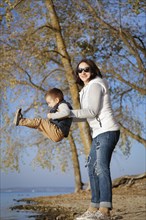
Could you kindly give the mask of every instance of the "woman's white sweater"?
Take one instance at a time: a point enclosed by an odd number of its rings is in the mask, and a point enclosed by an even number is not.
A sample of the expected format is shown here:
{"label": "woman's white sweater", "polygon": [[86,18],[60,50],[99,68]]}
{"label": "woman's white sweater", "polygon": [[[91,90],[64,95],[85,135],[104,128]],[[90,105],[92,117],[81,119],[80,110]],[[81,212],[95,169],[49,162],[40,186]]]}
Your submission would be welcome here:
{"label": "woman's white sweater", "polygon": [[71,110],[71,117],[73,117],[76,121],[80,121],[86,119],[91,129],[91,133],[93,138],[102,133],[109,131],[119,130],[119,125],[115,119],[114,117],[109,94],[108,84],[106,79],[101,79],[100,77],[96,77],[96,78],[90,81],[87,85],[83,87],[79,94],[80,94],[80,99],[81,109],[75,110]]}

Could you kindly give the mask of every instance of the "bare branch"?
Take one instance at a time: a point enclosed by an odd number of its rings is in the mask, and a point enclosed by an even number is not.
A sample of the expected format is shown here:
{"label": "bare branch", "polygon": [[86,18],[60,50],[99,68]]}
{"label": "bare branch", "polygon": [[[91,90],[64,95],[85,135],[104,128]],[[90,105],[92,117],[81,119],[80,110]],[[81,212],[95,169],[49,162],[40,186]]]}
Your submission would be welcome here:
{"label": "bare branch", "polygon": [[[116,36],[121,38],[121,39],[125,44],[128,48],[130,52],[134,55],[137,60],[138,65],[141,71],[146,74],[146,73],[143,62],[141,59],[139,54],[137,50],[138,49],[140,48],[140,44],[139,46],[136,42],[134,38],[131,34],[131,33],[120,28],[121,29],[118,29],[114,27],[108,23],[103,20],[102,18],[97,15],[96,11],[87,0],[82,0],[87,7],[89,11],[93,16],[96,21],[102,26],[108,29],[114,37]],[[141,51],[143,51],[143,47],[141,47]],[[137,48],[137,44],[138,46]]]}
{"label": "bare branch", "polygon": [[[143,41],[141,39],[140,37],[134,35],[133,38],[138,39],[142,46],[142,47],[136,43],[137,44],[137,48],[140,49],[146,55],[146,48]],[[143,47],[143,48],[142,48]]]}
{"label": "bare branch", "polygon": [[34,87],[44,92],[46,92],[46,90],[42,87],[38,85],[33,82],[29,73],[21,67],[15,62],[14,63],[17,67],[18,68],[25,73],[28,77],[30,84]]}
{"label": "bare branch", "polygon": [[[8,10],[9,12],[16,8],[18,6],[24,1],[26,0],[18,0],[20,1],[16,1],[18,2],[16,3],[12,6],[10,6]],[[5,16],[6,16],[7,12],[6,13],[1,15],[0,18],[0,23]]]}
{"label": "bare branch", "polygon": [[113,73],[114,75],[117,79],[131,87],[132,89],[136,90],[142,95],[146,95],[146,89],[139,87],[137,85],[130,82],[126,80],[122,77],[121,76],[119,73],[118,75],[114,69],[109,69],[108,71]]}
{"label": "bare branch", "polygon": [[49,73],[49,74],[44,77],[41,83],[41,86],[47,78],[51,77],[52,74],[57,71],[64,71],[61,69],[55,69],[53,70]]}
{"label": "bare branch", "polygon": [[45,28],[50,29],[56,32],[60,31],[59,30],[55,28],[51,25],[49,24],[45,24],[47,25],[43,25],[39,27],[35,30],[29,34],[29,36],[34,34],[40,30],[45,29]]}
{"label": "bare branch", "polygon": [[[62,63],[57,60],[58,59],[53,58],[53,56],[52,56],[46,51],[47,52],[46,55],[46,57],[47,55],[49,60],[54,62],[56,64],[62,68],[63,67]],[[43,56],[44,52],[44,51],[42,51],[41,53]],[[63,57],[63,56],[62,55],[62,57]]]}
{"label": "bare branch", "polygon": [[19,5],[24,1],[26,0],[19,0],[13,7],[15,8]]}
{"label": "bare branch", "polygon": [[56,53],[63,57],[63,58],[67,58],[66,57],[57,51],[55,50],[44,50],[44,53],[50,53],[51,52]]}
{"label": "bare branch", "polygon": [[146,73],[143,62],[140,56],[139,55],[138,51],[137,50],[137,45],[134,39],[130,33],[126,31],[122,30],[121,29],[120,34],[121,38],[125,44],[128,48],[130,52],[134,55],[137,61],[139,68],[142,72],[146,74]]}
{"label": "bare branch", "polygon": [[[33,102],[26,110],[23,111],[24,115],[25,114],[30,111],[30,110],[36,106],[38,106],[38,103],[40,106],[40,102],[38,102],[34,104]],[[41,107],[43,105],[46,105],[46,103],[41,103]]]}
{"label": "bare branch", "polygon": [[90,13],[92,13],[94,17],[99,23],[100,24],[104,26],[102,27],[106,27],[111,33],[112,31],[112,34],[117,34],[118,30],[119,29],[117,29],[106,22],[97,15],[96,11],[87,0],[82,0],[87,7]]}
{"label": "bare branch", "polygon": [[120,98],[120,112],[122,112],[121,109],[122,111],[122,106],[123,96],[133,90],[131,87],[130,89],[126,90],[119,94]]}
{"label": "bare branch", "polygon": [[127,135],[136,140],[142,144],[146,147],[146,139],[145,139],[141,137],[137,134],[135,134],[127,128],[125,127],[120,123],[119,123],[121,127],[126,133]]}
{"label": "bare branch", "polygon": [[24,80],[18,80],[15,78],[14,78],[9,81],[12,83],[22,85],[26,85],[32,87],[32,85],[26,81]]}
{"label": "bare branch", "polygon": [[50,61],[51,60],[55,63],[61,67],[63,67],[62,63],[58,61],[52,57],[50,57]]}
{"label": "bare branch", "polygon": [[134,63],[129,60],[127,56],[123,55],[121,55],[119,54],[118,56],[123,58],[129,62],[133,67],[137,69],[137,67]]}

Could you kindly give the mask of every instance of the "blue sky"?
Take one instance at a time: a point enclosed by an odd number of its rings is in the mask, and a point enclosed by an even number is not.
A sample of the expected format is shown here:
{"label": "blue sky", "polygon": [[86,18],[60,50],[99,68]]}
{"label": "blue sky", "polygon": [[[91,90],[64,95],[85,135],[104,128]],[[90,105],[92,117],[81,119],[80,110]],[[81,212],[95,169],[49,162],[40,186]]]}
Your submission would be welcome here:
{"label": "blue sky", "polygon": [[[21,164],[21,169],[20,173],[11,171],[6,173],[1,172],[1,176],[0,180],[1,184],[1,188],[16,187],[29,187],[48,186],[46,187],[53,186],[63,186],[67,187],[70,186],[74,186],[73,168],[67,171],[69,172],[63,173],[58,169],[54,171],[50,172],[49,170],[37,167],[36,166],[35,171],[30,164],[35,152],[34,151],[33,149],[28,149],[30,156],[26,155],[25,158],[26,165]],[[134,142],[133,147],[131,151],[131,155],[127,158],[122,154],[120,150],[113,154],[111,165],[112,178],[115,178],[124,175],[137,174],[145,172],[146,160],[146,151],[144,147],[136,142]],[[83,156],[80,156],[80,161],[82,173],[83,182],[87,182],[88,180],[87,169],[84,167],[85,159]]]}

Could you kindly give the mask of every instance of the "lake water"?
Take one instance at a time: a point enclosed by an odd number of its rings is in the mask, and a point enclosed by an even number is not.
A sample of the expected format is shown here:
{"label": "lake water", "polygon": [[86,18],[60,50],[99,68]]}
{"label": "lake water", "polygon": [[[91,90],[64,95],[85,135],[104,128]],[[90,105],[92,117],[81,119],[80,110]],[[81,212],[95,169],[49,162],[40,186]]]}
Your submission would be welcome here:
{"label": "lake water", "polygon": [[[23,198],[35,197],[42,196],[57,195],[61,194],[65,194],[73,192],[75,190],[71,187],[65,187],[67,188],[61,187],[52,187],[48,188],[17,188],[1,190],[0,197],[0,220],[26,220],[31,219],[29,218],[28,217],[33,213],[24,211],[19,212],[15,210],[10,210],[9,208],[16,205],[22,204],[21,202],[17,202],[14,200],[19,200]],[[31,218],[32,219],[30,220],[35,220],[35,218]]]}

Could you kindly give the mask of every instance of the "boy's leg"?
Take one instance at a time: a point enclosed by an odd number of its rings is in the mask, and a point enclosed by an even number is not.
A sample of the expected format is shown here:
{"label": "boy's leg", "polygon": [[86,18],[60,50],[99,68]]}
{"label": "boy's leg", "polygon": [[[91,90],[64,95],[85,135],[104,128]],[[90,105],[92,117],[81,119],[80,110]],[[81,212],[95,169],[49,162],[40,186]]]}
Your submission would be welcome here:
{"label": "boy's leg", "polygon": [[25,126],[30,128],[37,129],[41,132],[42,132],[43,135],[55,142],[61,141],[64,137],[64,136],[62,132],[55,124],[51,123],[48,119],[34,118],[35,119],[22,118],[19,122],[19,126]]}
{"label": "boy's leg", "polygon": [[41,122],[41,118],[37,118],[31,119],[27,118],[23,118],[19,120],[19,124],[17,125],[21,126],[25,126],[31,128],[37,129],[39,126]]}

